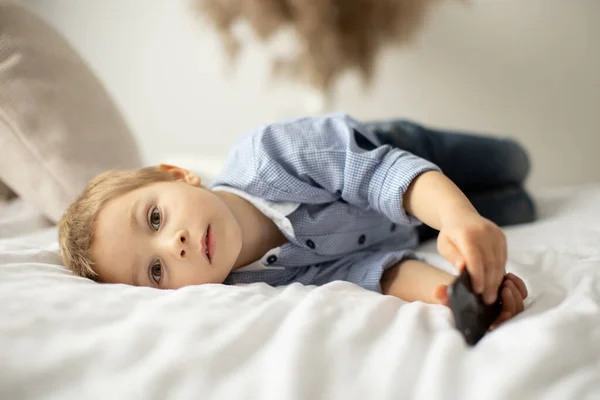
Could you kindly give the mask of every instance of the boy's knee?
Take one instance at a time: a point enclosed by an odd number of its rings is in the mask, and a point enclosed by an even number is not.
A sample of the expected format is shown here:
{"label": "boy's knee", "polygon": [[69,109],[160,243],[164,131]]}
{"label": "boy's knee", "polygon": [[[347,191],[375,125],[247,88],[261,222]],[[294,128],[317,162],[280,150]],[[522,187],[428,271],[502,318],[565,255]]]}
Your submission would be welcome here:
{"label": "boy's knee", "polygon": [[509,181],[516,184],[520,184],[524,182],[529,174],[531,167],[529,155],[527,151],[520,143],[513,139],[506,139],[503,148],[502,162],[505,166]]}

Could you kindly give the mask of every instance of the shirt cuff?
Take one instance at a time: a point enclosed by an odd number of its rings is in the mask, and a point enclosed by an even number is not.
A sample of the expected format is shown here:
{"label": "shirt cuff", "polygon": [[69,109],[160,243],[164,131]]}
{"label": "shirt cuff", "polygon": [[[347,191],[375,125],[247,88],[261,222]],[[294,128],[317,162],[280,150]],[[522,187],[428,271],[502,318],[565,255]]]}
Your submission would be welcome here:
{"label": "shirt cuff", "polygon": [[[365,269],[364,274],[356,283],[365,289],[377,292],[382,294],[381,280],[385,271],[403,261],[408,260],[420,260],[413,251],[408,250],[385,253],[376,253],[364,262],[370,267]],[[348,281],[353,282],[352,276]]]}
{"label": "shirt cuff", "polygon": [[394,222],[409,225],[419,225],[421,222],[413,216],[409,216],[404,209],[403,200],[403,196],[414,179],[421,174],[428,171],[442,171],[436,165],[426,160],[404,151],[400,150],[391,152],[385,157],[373,176],[370,189],[370,203],[377,205],[379,211],[388,217]]}

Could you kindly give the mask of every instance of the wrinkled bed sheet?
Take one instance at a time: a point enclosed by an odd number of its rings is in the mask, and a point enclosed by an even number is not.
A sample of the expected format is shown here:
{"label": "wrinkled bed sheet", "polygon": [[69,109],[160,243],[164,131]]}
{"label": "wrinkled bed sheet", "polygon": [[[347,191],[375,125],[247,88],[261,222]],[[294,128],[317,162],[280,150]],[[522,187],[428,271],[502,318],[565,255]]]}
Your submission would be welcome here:
{"label": "wrinkled bed sheet", "polygon": [[[343,281],[316,288],[295,284],[281,289],[260,284],[232,287],[209,285],[170,291],[114,285],[102,285],[70,275],[61,265],[55,229],[21,200],[0,206],[0,399],[275,399],[467,399],[600,398],[600,185],[539,191],[540,221],[534,224],[506,229],[509,242],[509,270],[523,277],[531,293],[524,313],[487,335],[475,348],[468,348],[452,325],[447,308],[417,303],[408,304],[396,298],[371,293]],[[419,249],[424,256],[441,268],[448,268],[431,243]]]}

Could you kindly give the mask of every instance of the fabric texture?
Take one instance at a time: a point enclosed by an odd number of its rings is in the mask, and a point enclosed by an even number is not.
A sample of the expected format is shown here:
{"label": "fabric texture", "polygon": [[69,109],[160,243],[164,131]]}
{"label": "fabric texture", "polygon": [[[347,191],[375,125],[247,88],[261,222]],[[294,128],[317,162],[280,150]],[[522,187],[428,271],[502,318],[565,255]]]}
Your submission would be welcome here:
{"label": "fabric texture", "polygon": [[[223,173],[216,178],[211,187],[231,187],[268,202],[291,202],[300,204],[297,208],[291,208],[286,220],[279,223],[281,229],[288,239],[287,243],[266,253],[260,260],[264,268],[259,270],[234,272],[225,280],[226,284],[261,282],[276,286],[297,282],[320,285],[336,280],[349,281],[369,290],[381,291],[379,282],[385,269],[407,257],[413,257],[409,250],[415,248],[418,242],[414,226],[421,222],[405,213],[402,199],[412,180],[423,172],[440,169],[433,164],[404,150],[381,144],[375,136],[346,114],[339,113],[322,116],[291,119],[260,127],[247,133],[233,148]],[[291,223],[293,235],[283,228]]]}
{"label": "fabric texture", "polygon": [[125,123],[108,94],[88,67],[61,35],[18,2],[0,0],[0,179],[18,195],[34,205],[53,221],[57,221],[67,207],[84,188],[88,181],[99,173],[109,169],[135,168],[141,166],[141,159],[136,145]]}
{"label": "fabric texture", "polygon": [[[319,286],[292,285],[274,288],[262,283],[234,286],[209,284],[169,290],[114,284],[101,284],[74,275],[62,266],[56,229],[37,222],[39,215],[18,199],[0,211],[0,271],[0,396],[2,400],[163,399],[192,400],[285,400],[318,399],[337,400],[458,399],[463,400],[600,399],[600,217],[600,184],[579,187],[562,187],[536,192],[540,218],[536,223],[506,228],[509,247],[507,270],[522,277],[529,291],[525,311],[486,335],[475,347],[466,346],[446,307],[419,302],[407,303],[392,296],[383,296],[342,281]],[[417,249],[417,255],[436,266],[452,271],[453,267],[438,256],[433,242]]]}

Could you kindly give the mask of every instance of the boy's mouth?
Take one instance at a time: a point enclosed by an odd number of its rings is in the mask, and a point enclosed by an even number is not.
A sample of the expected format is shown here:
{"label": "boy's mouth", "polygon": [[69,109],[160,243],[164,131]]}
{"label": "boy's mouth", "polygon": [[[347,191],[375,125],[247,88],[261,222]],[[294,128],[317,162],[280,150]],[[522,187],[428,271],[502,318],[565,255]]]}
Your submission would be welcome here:
{"label": "boy's mouth", "polygon": [[204,236],[203,244],[202,248],[204,252],[204,254],[209,262],[210,263],[212,264],[212,257],[210,249],[210,245],[211,241],[210,242],[211,227],[209,224],[208,226]]}

